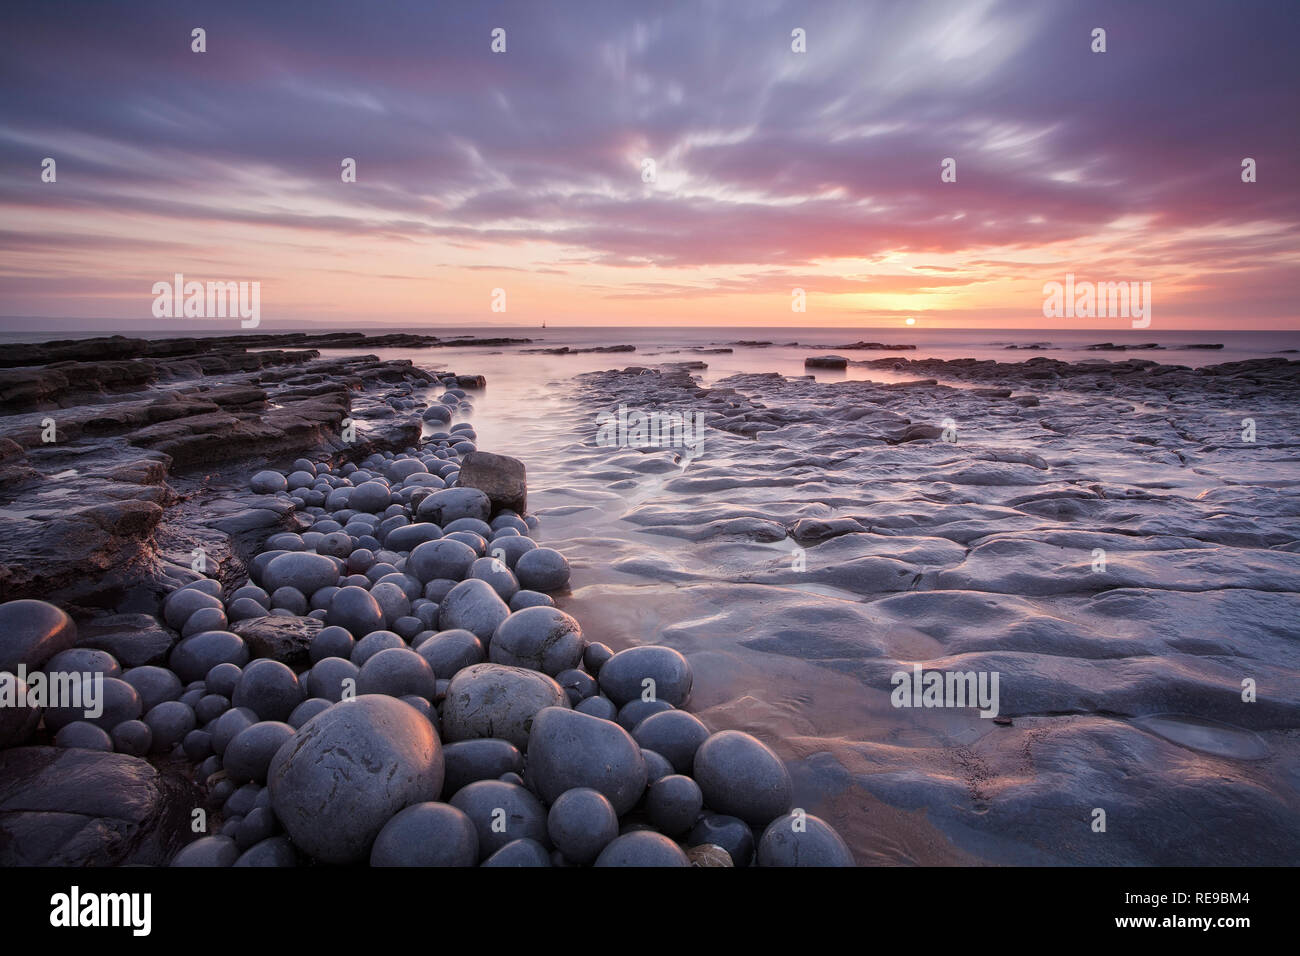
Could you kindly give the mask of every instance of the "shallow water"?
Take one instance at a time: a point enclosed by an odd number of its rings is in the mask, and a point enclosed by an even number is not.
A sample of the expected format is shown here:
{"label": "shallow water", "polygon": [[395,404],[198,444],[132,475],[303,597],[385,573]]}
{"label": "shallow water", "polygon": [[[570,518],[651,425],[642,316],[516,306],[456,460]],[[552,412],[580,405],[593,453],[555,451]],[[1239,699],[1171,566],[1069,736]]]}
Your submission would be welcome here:
{"label": "shallow water", "polygon": [[[481,449],[519,456],[529,467],[530,509],[542,517],[539,538],[569,556],[573,590],[558,603],[579,618],[588,636],[615,646],[667,642],[690,657],[697,677],[691,707],[713,729],[739,728],[761,736],[790,762],[798,805],[827,818],[845,835],[860,863],[1117,863],[1292,862],[1300,856],[1300,594],[1297,405],[1242,402],[1269,425],[1271,440],[1256,447],[1217,447],[1203,436],[1236,428],[1238,410],[1190,397],[1185,405],[1065,392],[1041,393],[1042,406],[1023,410],[942,388],[882,390],[863,383],[914,379],[916,375],[857,369],[805,381],[775,381],[752,373],[803,375],[804,350],[740,349],[729,355],[670,354],[691,337],[634,353],[545,356],[503,348],[379,353],[488,378],[473,415]],[[596,415],[619,404],[700,408],[699,401],[657,376],[578,377],[586,372],[693,359],[709,363],[696,380],[736,388],[753,418],[774,427],[751,435],[709,427],[701,455],[684,466],[677,449],[597,448]],[[917,663],[929,670],[997,672],[1006,727],[967,709],[893,706],[891,675]],[[900,421],[937,422],[950,415],[962,422],[960,443],[881,441]],[[806,568],[796,569],[795,521],[856,516],[865,530],[802,545]],[[1258,703],[1239,701],[1243,676],[1259,685]],[[1095,546],[1110,555],[1105,573],[1089,573]],[[1105,834],[1090,828],[1097,807],[1109,814]],[[1012,352],[988,356],[1011,362],[1029,355]],[[1135,353],[1164,363],[1169,353]]]}

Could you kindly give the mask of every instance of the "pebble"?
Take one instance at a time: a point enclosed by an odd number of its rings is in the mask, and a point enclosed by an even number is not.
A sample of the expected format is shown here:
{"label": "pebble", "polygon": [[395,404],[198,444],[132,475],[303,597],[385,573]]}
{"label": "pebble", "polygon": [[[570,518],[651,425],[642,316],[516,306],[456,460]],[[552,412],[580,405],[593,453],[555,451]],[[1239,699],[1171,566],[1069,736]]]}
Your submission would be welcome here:
{"label": "pebble", "polygon": [[614,655],[599,668],[598,679],[603,692],[621,706],[634,699],[648,697],[665,701],[675,707],[683,707],[688,700],[693,680],[692,668],[685,657],[675,650],[661,645],[644,645],[623,650]]}
{"label": "pebble", "polygon": [[451,589],[440,602],[439,625],[442,630],[464,629],[472,632],[484,642],[490,641],[498,627],[511,615],[508,606],[486,582],[478,579],[469,579],[461,582]]}
{"label": "pebble", "polygon": [[438,800],[443,785],[444,765],[439,739],[431,724],[412,708],[393,698],[377,695],[366,695],[335,705],[308,721],[273,757],[268,778],[273,809],[295,845],[322,863],[347,864],[366,860],[376,837],[394,813],[414,803]]}
{"label": "pebble", "polygon": [[471,819],[458,808],[442,802],[421,802],[401,810],[386,823],[376,838],[370,856],[370,866],[396,867],[405,866],[460,867],[475,866],[479,860],[478,834]]}
{"label": "pebble", "polygon": [[562,554],[552,548],[539,547],[524,551],[512,566],[521,587],[542,592],[558,590],[567,586],[570,578],[569,564]]}
{"label": "pebble", "polygon": [[574,788],[561,793],[551,804],[547,819],[547,830],[553,844],[570,861],[580,864],[588,864],[594,861],[600,853],[619,833],[618,815],[611,803],[602,793],[590,788]]}
{"label": "pebble", "polygon": [[691,865],[686,855],[678,845],[666,836],[647,830],[638,830],[617,837],[607,845],[593,864],[598,867],[685,867]]}
{"label": "pebble", "polygon": [[850,850],[838,833],[821,818],[797,810],[774,819],[764,831],[757,848],[757,862],[759,866],[782,867],[852,867],[856,865]]}
{"label": "pebble", "polygon": [[546,809],[530,791],[519,785],[493,780],[484,780],[468,784],[451,797],[450,804],[465,813],[474,824],[478,837],[480,858],[485,859],[513,840],[531,839],[549,848]]}
{"label": "pebble", "polygon": [[717,812],[738,817],[755,827],[762,827],[791,809],[792,783],[785,765],[773,751],[755,737],[739,731],[729,730],[712,735],[701,744],[695,754],[693,774],[703,793],[706,805]]}
{"label": "pebble", "polygon": [[627,812],[640,800],[646,784],[646,766],[640,748],[627,732],[614,723],[562,707],[549,707],[538,712],[532,722],[527,745],[527,777],[542,799],[550,803],[566,790],[582,787],[597,790],[607,798],[619,815]]}
{"label": "pebble", "polygon": [[534,718],[545,707],[568,706],[567,695],[552,678],[535,671],[488,663],[471,666],[460,671],[451,679],[442,708],[443,736],[449,741],[496,737],[504,739],[522,750],[529,746],[529,734]]}
{"label": "pebble", "polygon": [[699,747],[710,735],[708,728],[696,717],[684,711],[674,709],[649,715],[637,723],[632,733],[634,738],[641,747],[658,752],[668,760],[678,774],[691,774],[695,755]]}
{"label": "pebble", "polygon": [[[571,616],[554,607],[535,607],[512,613],[503,619],[492,635],[489,647],[489,660],[495,663],[538,670],[553,676],[576,667],[581,660],[585,644],[579,623]],[[455,593],[454,588],[447,600],[451,600]]]}

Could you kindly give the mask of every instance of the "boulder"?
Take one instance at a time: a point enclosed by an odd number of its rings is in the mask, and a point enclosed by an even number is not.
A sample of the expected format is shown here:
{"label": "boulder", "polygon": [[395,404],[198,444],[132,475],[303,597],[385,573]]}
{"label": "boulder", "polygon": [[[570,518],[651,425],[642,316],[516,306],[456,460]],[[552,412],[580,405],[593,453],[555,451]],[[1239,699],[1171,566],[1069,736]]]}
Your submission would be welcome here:
{"label": "boulder", "polygon": [[527,498],[526,470],[523,462],[516,458],[475,450],[461,458],[461,470],[458,480],[459,487],[478,489],[488,496],[494,512],[506,509],[522,514],[526,512]]}

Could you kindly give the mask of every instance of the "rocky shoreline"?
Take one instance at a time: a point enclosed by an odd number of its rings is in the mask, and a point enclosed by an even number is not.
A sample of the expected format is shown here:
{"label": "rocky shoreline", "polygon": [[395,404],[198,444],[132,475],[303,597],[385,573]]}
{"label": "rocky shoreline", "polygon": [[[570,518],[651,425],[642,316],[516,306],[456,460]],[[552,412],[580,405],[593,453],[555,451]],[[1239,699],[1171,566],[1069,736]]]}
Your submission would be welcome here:
{"label": "rocky shoreline", "polygon": [[[688,711],[692,666],[675,650],[648,644],[619,651],[589,640],[549,594],[565,592],[570,571],[562,554],[534,543],[523,462],[476,448],[471,396],[484,380],[365,356],[321,359],[316,348],[421,345],[385,337],[292,335],[146,342],[122,339],[53,343],[43,351],[11,352],[0,375],[0,408],[8,426],[0,451],[0,669],[13,700],[0,709],[0,865],[290,866],[311,863],[394,865],[853,865],[852,854],[829,824],[794,807],[784,762],[756,738],[736,731],[712,732]],[[61,673],[100,689],[98,714],[60,699],[32,703],[31,689]]]}

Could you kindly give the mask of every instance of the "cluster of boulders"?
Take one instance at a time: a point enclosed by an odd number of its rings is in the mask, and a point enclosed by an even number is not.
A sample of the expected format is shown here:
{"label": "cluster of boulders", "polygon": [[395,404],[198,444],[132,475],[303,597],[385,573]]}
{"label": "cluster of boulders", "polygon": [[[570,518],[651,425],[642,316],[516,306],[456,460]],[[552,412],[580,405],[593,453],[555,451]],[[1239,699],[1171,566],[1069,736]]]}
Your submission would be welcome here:
{"label": "cluster of boulders", "polygon": [[[0,708],[0,748],[24,744],[44,727],[57,745],[148,757],[183,753],[196,767],[217,831],[194,839],[171,862],[182,866],[335,864],[410,865],[852,865],[848,849],[827,823],[792,808],[791,780],[782,761],[755,737],[732,730],[714,734],[685,709],[693,682],[689,661],[667,646],[638,646],[617,653],[584,637],[579,622],[556,607],[548,593],[567,588],[570,571],[564,555],[534,543],[522,462],[477,451],[474,428],[462,422],[414,447],[335,467],[301,458],[287,471],[259,471],[250,482],[257,493],[288,496],[310,528],[273,535],[249,566],[249,581],[227,593],[216,579],[199,579],[170,593],[162,617],[181,636],[164,665],[123,668],[107,651],[77,645],[77,628],[64,612],[39,600],[0,605],[0,670],[21,664],[102,679],[102,712],[90,718],[73,707]],[[453,387],[423,416],[437,426],[468,401]]]}

